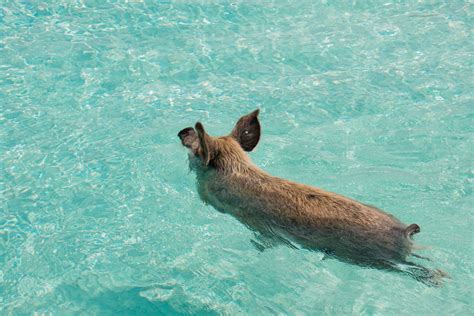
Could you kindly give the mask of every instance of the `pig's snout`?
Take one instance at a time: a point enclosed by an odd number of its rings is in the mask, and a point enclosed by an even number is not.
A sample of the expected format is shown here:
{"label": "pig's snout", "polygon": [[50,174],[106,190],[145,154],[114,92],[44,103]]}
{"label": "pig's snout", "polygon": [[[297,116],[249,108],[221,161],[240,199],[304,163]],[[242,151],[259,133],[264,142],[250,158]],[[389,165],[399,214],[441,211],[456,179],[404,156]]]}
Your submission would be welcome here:
{"label": "pig's snout", "polygon": [[195,133],[193,128],[192,127],[188,127],[183,129],[178,133],[178,137],[183,141],[183,140],[185,137]]}
{"label": "pig's snout", "polygon": [[180,138],[182,145],[190,149],[196,154],[198,149],[199,145],[198,137],[195,131],[192,127],[188,127],[183,129],[178,133],[178,137]]}
{"label": "pig's snout", "polygon": [[194,138],[196,136],[195,133],[194,129],[192,127],[188,127],[183,129],[178,133],[178,136],[180,139],[183,145],[186,145],[186,140],[190,138]]}

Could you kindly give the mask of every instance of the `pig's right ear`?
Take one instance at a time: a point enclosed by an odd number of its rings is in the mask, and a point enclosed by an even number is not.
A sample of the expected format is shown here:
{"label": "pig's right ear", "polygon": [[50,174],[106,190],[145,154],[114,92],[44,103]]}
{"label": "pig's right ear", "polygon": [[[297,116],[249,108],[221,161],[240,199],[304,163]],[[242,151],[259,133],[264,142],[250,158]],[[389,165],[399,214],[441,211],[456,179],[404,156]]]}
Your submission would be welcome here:
{"label": "pig's right ear", "polygon": [[213,153],[213,141],[211,137],[205,132],[203,125],[199,122],[198,121],[195,125],[195,129],[197,132],[199,140],[200,147],[199,151],[199,155],[201,158],[205,166],[206,165],[207,166],[211,160]]}
{"label": "pig's right ear", "polygon": [[260,138],[261,131],[260,124],[258,119],[259,109],[258,109],[244,116],[239,119],[231,133],[231,135],[241,146],[245,151],[252,151],[258,143]]}

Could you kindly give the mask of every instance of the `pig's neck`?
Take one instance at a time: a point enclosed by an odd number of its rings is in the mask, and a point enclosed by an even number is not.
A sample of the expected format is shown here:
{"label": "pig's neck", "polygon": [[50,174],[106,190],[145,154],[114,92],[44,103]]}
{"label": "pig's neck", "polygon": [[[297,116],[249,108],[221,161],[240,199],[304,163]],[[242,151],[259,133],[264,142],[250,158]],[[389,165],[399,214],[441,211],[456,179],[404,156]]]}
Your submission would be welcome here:
{"label": "pig's neck", "polygon": [[[263,198],[262,194],[271,195],[273,190],[268,190],[269,187],[277,188],[284,185],[287,181],[270,175],[256,166],[249,161],[248,163],[236,164],[224,170],[217,168],[202,169],[197,171],[197,180],[199,194],[202,200],[212,205],[220,211],[232,213],[239,212],[240,209],[251,208],[255,209],[256,205],[260,204],[259,200]],[[278,189],[273,193],[277,194]]]}

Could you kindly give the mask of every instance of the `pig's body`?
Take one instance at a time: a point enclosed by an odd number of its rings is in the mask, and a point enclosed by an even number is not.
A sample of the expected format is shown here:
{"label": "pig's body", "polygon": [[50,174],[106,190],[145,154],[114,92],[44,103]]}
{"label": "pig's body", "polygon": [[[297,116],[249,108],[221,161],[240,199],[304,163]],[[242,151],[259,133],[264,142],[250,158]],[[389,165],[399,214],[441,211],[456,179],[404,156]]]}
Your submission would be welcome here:
{"label": "pig's body", "polygon": [[402,272],[407,272],[417,279],[431,285],[438,285],[440,278],[445,275],[438,270],[431,270],[407,261],[407,256],[411,254],[413,244],[410,236],[420,231],[418,224],[406,226],[394,217],[376,208],[337,194],[272,176],[261,170],[252,163],[245,151],[250,151],[257,145],[260,135],[260,125],[257,118],[258,110],[239,119],[230,136],[212,137],[207,134],[200,123],[196,123],[196,130],[189,128],[184,129],[178,134],[183,144],[191,150],[190,162],[197,175],[198,189],[201,199],[222,212],[231,214],[254,231],[259,233],[261,238],[268,241],[270,245],[278,241],[290,244],[295,243],[304,248],[321,250],[342,260],[360,265],[392,269],[400,271],[400,263],[406,267]]}
{"label": "pig's body", "polygon": [[407,231],[407,227],[394,217],[375,208],[330,192],[271,176],[252,165],[240,167],[237,172],[227,172],[216,169],[201,170],[197,172],[198,188],[200,198],[222,212],[231,214],[253,230],[268,238],[276,237],[275,241],[281,237],[291,240],[306,248],[323,250],[342,259],[361,264],[385,265],[390,261],[402,261],[410,253],[412,241],[408,238],[413,231]]}

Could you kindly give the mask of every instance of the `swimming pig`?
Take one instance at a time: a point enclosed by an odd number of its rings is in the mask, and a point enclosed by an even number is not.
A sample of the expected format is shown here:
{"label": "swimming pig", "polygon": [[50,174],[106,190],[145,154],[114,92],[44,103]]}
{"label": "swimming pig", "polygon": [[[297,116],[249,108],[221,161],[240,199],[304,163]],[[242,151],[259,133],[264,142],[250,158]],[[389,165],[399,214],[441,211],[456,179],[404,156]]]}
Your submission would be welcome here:
{"label": "swimming pig", "polygon": [[413,250],[412,236],[421,230],[417,224],[406,225],[391,215],[377,208],[334,193],[310,186],[282,179],[268,174],[253,164],[246,153],[252,151],[260,140],[261,128],[258,118],[259,110],[254,111],[240,118],[229,136],[213,137],[207,134],[201,122],[195,123],[195,128],[189,127],[180,131],[178,135],[183,145],[190,149],[190,166],[196,171],[198,191],[202,200],[212,205],[221,212],[229,213],[255,232],[259,242],[253,241],[260,251],[280,242],[294,248],[296,244],[303,248],[322,251],[341,260],[360,265],[405,272],[428,285],[439,285],[444,273],[439,270],[431,270],[406,260]]}

